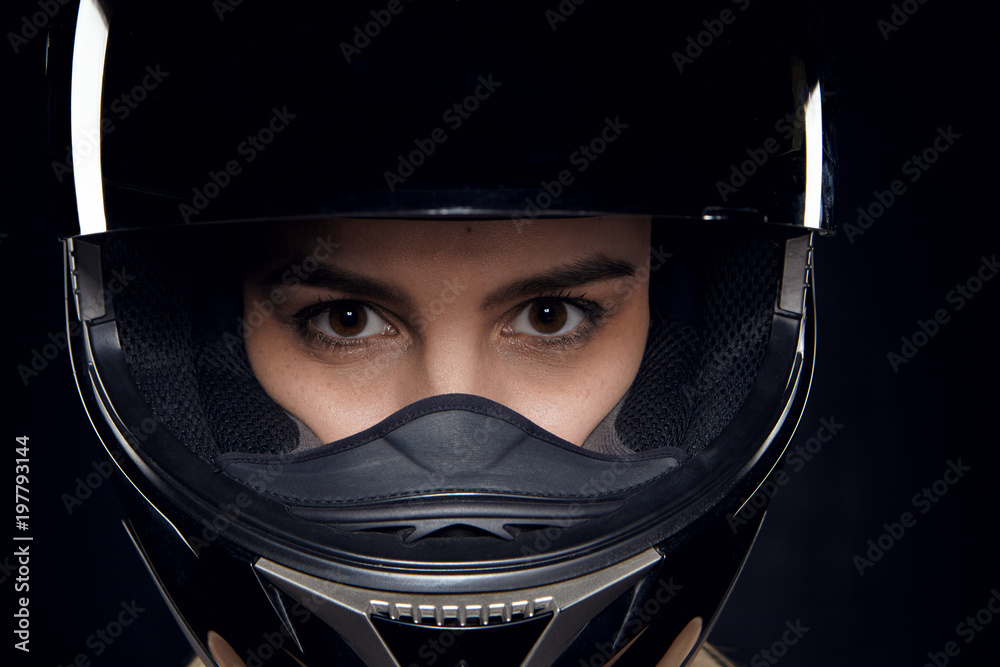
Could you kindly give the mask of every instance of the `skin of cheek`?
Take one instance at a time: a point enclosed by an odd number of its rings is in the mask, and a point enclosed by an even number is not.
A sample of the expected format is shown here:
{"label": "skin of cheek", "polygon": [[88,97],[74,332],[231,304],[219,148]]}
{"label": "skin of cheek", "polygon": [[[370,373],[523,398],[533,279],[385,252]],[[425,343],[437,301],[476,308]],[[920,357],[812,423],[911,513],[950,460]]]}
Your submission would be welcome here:
{"label": "skin of cheek", "polygon": [[532,364],[528,359],[512,367],[515,389],[501,402],[557,435],[576,444],[581,444],[602,419],[611,411],[630,386],[640,365],[648,323],[648,316],[644,308],[638,313],[620,313],[625,321],[608,324],[597,332],[594,338],[567,366]]}
{"label": "skin of cheek", "polygon": [[256,376],[264,389],[277,403],[303,421],[325,442],[331,442],[361,431],[395,412],[384,408],[396,401],[392,384],[392,365],[384,357],[375,361],[359,356],[355,361],[333,364],[304,348],[291,331],[270,319],[247,340],[247,352]]}

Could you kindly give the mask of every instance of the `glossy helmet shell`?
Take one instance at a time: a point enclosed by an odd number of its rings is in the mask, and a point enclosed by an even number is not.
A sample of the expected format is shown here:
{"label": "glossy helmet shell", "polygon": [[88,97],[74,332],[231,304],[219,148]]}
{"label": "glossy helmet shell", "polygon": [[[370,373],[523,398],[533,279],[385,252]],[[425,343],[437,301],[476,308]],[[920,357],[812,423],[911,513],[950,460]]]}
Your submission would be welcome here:
{"label": "glossy helmet shell", "polygon": [[[52,42],[53,138],[69,147],[56,184],[67,247],[69,318],[84,323],[84,337],[72,347],[81,396],[121,476],[133,540],[193,645],[206,661],[209,629],[224,636],[245,660],[300,660],[306,664],[405,665],[443,659],[459,664],[595,664],[631,647],[618,664],[654,664],[671,638],[695,616],[709,628],[751,545],[760,518],[742,519],[739,510],[773,470],[801,414],[812,367],[811,233],[829,230],[835,160],[815,34],[800,9],[750,6],[670,8],[640,4],[497,5],[389,3],[385,9],[353,4],[295,9],[179,2],[163,6],[86,2]],[[653,250],[670,259],[649,266],[653,326],[642,368],[613,426],[633,455],[616,457],[574,450],[507,409],[475,397],[436,397],[349,443],[372,453],[389,437],[420,443],[418,410],[457,434],[480,427],[493,434],[475,443],[483,457],[441,471],[432,486],[415,479],[385,503],[371,503],[372,492],[288,487],[289,472],[311,480],[317,470],[351,476],[351,447],[333,447],[320,463],[295,459],[297,436],[248,371],[231,318],[191,285],[224,283],[224,250],[241,223],[290,224],[296,219],[351,217],[508,219],[518,226],[546,217],[643,214],[654,217]],[[481,471],[509,473],[519,448],[568,473],[554,481],[527,474],[472,494],[470,480]]]}

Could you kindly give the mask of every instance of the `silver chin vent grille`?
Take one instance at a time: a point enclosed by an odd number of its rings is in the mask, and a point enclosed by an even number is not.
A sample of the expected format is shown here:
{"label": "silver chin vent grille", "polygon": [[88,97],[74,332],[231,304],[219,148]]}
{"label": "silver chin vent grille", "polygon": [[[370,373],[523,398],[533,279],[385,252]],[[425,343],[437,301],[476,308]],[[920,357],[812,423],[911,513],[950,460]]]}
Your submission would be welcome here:
{"label": "silver chin vent grille", "polygon": [[[522,667],[549,667],[589,622],[616,597],[634,587],[660,563],[662,556],[653,548],[602,570],[545,586],[508,591],[490,591],[491,578],[483,577],[481,593],[440,593],[449,586],[448,575],[426,575],[426,592],[359,588],[315,577],[261,558],[253,566],[260,579],[303,605],[340,635],[367,667],[399,667],[410,662],[398,661],[375,625],[396,622],[415,630],[447,626],[464,627],[515,628],[518,620],[549,619],[523,660],[517,662]],[[294,628],[289,626],[290,635],[295,636]],[[289,616],[278,612],[284,620]]]}
{"label": "silver chin vent grille", "polygon": [[469,603],[436,605],[430,604],[416,604],[405,602],[391,602],[376,600],[370,602],[370,614],[398,621],[420,624],[434,624],[438,626],[456,626],[460,627],[501,623],[523,620],[554,611],[556,607],[554,599],[550,596],[525,600],[490,603]]}

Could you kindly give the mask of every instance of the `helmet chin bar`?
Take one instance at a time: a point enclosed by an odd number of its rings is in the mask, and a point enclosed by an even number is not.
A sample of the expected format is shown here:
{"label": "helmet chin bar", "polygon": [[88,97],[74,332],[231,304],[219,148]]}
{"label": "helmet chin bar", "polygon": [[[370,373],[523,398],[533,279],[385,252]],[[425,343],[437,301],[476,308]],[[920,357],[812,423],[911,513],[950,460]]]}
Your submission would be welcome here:
{"label": "helmet chin bar", "polygon": [[[265,558],[236,554],[223,535],[196,558],[156,508],[133,488],[120,485],[131,519],[125,522],[129,535],[173,614],[197,652],[210,665],[206,644],[210,631],[225,638],[251,666],[288,665],[351,667],[408,667],[431,664],[494,667],[546,665],[576,667],[600,657],[599,665],[617,655],[620,667],[653,667],[670,643],[692,618],[701,617],[703,641],[738,575],[764,516],[761,512],[733,533],[725,520],[712,520],[621,562],[583,575],[561,580],[556,570],[551,584],[500,591],[493,576],[424,574],[404,586],[374,567],[368,573],[369,586],[349,586],[303,573]],[[455,589],[484,591],[479,593],[440,593]]]}
{"label": "helmet chin bar", "polygon": [[[224,538],[196,558],[160,513],[133,489],[122,485],[123,499],[133,520],[124,523],[136,548],[188,640],[208,665],[207,637],[212,630],[232,644],[251,667],[265,664],[352,667],[380,665],[395,667],[436,664],[475,667],[551,665],[571,667],[617,656],[620,667],[650,667],[657,664],[672,639],[696,616],[703,620],[700,640],[706,637],[742,566],[763,518],[762,512],[732,533],[724,519],[595,572],[541,586],[498,591],[492,577],[425,574],[406,587],[390,588],[395,582],[376,569],[369,571],[370,587],[349,586],[309,575],[260,557],[251,565],[232,558]],[[459,588],[457,578],[481,593],[439,593]],[[219,616],[212,604],[236,598]]]}
{"label": "helmet chin bar", "polygon": [[[626,590],[637,585],[663,558],[654,548],[625,561],[588,575],[547,586],[510,591],[455,595],[413,593],[371,590],[347,586],[310,576],[262,558],[254,566],[260,575],[312,611],[341,635],[364,662],[371,667],[400,667],[396,657],[401,649],[387,646],[386,638],[398,634],[424,635],[425,641],[408,644],[415,648],[438,636],[442,631],[482,633],[492,628],[531,626],[518,629],[538,637],[520,663],[521,667],[544,667],[552,664],[596,615]],[[441,589],[447,589],[447,575],[431,575],[431,579],[441,579]],[[405,633],[405,627],[419,630],[415,633]],[[438,587],[429,581],[429,589]]]}

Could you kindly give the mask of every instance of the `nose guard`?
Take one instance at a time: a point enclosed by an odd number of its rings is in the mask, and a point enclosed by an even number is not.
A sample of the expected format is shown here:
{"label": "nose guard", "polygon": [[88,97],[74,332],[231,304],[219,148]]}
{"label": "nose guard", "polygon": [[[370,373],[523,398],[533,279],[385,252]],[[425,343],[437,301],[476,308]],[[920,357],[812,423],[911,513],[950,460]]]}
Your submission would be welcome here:
{"label": "nose guard", "polygon": [[350,438],[313,449],[278,456],[238,453],[223,454],[216,463],[230,476],[283,503],[293,515],[343,531],[397,532],[406,544],[432,535],[477,533],[511,541],[521,530],[572,526],[614,511],[624,502],[621,495],[677,467],[687,454],[672,446],[645,457],[634,455],[626,460],[596,453],[554,437],[505,407],[475,396],[447,395],[421,400],[375,427]]}

